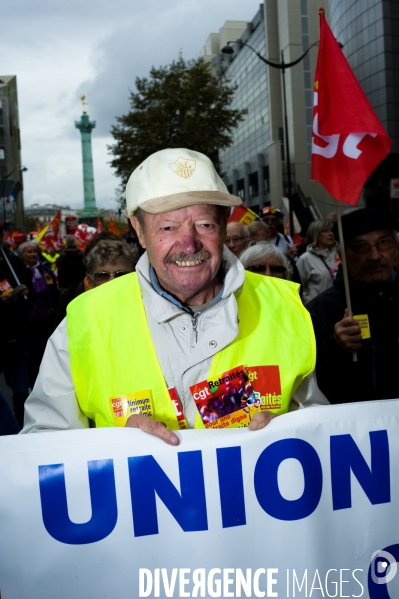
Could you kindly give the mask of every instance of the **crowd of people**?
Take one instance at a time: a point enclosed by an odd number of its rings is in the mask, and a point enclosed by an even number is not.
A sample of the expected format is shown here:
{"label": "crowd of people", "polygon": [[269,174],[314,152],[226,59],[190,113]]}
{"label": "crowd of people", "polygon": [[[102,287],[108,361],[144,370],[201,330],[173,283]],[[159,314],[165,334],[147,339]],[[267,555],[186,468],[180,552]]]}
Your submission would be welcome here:
{"label": "crowd of people", "polygon": [[[0,433],[17,432],[23,427],[24,403],[35,383],[48,339],[58,325],[65,317],[68,304],[80,294],[120,276],[134,271],[139,255],[139,247],[110,232],[101,232],[82,250],[78,248],[76,239],[72,236],[66,236],[64,248],[57,252],[51,248],[43,250],[33,241],[26,240],[26,236],[20,235],[13,247],[10,243],[1,243],[0,262],[0,327],[1,331],[0,356],[0,372],[4,373],[6,383],[12,392],[13,413],[9,411],[7,402],[0,391]],[[0,243],[4,232],[0,222]]]}
{"label": "crowd of people", "polygon": [[[189,427],[200,426],[199,413],[188,391],[212,374],[226,372],[240,364],[279,364],[279,385],[265,393],[278,397],[275,409],[257,414],[249,428],[262,428],[275,415],[296,407],[399,397],[399,390],[394,373],[399,351],[399,280],[396,269],[399,223],[391,213],[362,209],[348,212],[342,220],[354,317],[348,316],[334,214],[313,222],[297,244],[283,231],[283,212],[271,206],[263,208],[258,219],[247,227],[240,222],[227,222],[230,207],[239,206],[240,199],[230,195],[207,157],[186,149],[188,159],[195,160],[199,178],[179,176],[170,167],[177,151],[165,150],[149,157],[132,175],[127,188],[127,209],[141,247],[108,232],[100,233],[81,251],[73,238],[68,238],[59,256],[43,251],[32,241],[22,241],[16,249],[3,244],[0,255],[0,325],[3,332],[0,348],[0,368],[13,394],[13,413],[8,412],[4,397],[0,398],[0,434],[16,433],[24,424],[24,406],[27,395],[24,432],[114,425],[109,399],[119,394],[152,389],[152,416],[126,413],[126,424],[153,433],[171,444],[179,443],[173,430],[179,427],[169,398],[177,396]],[[92,294],[93,289],[114,281],[99,293]],[[300,300],[297,289],[290,281],[300,283]],[[212,358],[218,356],[216,372]],[[137,271],[133,278],[124,275]],[[100,390],[105,380],[107,391]]]}

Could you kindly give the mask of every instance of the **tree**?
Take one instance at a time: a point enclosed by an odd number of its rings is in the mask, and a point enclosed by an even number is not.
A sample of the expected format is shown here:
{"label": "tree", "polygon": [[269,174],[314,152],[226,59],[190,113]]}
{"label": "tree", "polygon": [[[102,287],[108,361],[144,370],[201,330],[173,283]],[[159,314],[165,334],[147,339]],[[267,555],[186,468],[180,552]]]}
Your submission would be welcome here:
{"label": "tree", "polygon": [[231,109],[235,88],[229,85],[229,81],[223,78],[214,78],[208,64],[201,58],[187,62],[180,56],[178,60],[165,67],[151,69],[149,78],[136,78],[137,93],[131,92],[130,99],[131,111],[127,114],[117,118],[117,124],[112,127],[111,132],[116,142],[107,148],[113,156],[111,164],[125,185],[132,171],[138,166],[151,154],[162,149],[179,147],[193,149],[209,156],[219,172],[220,168],[218,154],[219,150],[226,148],[232,144],[232,132],[243,119],[247,111]]}

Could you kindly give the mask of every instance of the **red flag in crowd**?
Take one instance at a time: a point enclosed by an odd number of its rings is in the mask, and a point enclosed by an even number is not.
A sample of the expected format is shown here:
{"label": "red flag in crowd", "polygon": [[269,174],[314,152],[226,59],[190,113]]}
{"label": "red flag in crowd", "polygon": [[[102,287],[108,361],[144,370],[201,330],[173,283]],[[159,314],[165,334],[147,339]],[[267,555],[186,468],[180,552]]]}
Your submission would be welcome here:
{"label": "red flag in crowd", "polygon": [[120,234],[121,236],[121,232],[112,218],[112,216],[109,221],[109,226],[108,228],[109,232],[119,236]]}
{"label": "red flag in crowd", "polygon": [[237,206],[233,208],[227,222],[240,222],[246,226],[252,223],[257,217],[256,213],[251,210],[244,205],[240,205],[242,206]]}
{"label": "red flag in crowd", "polygon": [[91,241],[97,233],[96,229],[87,225],[87,224],[82,223],[77,225],[75,231],[74,236],[78,243],[78,247],[81,249],[84,249],[89,241]]}
{"label": "red flag in crowd", "polygon": [[97,217],[96,220],[96,228],[97,234],[98,234],[104,231],[103,225],[102,223],[102,219],[99,217]]}
{"label": "red flag in crowd", "polygon": [[42,249],[46,249],[58,246],[58,237],[60,225],[61,217],[61,210],[56,213],[56,214],[53,218],[39,233],[35,239],[35,242],[39,244]]}
{"label": "red flag in crowd", "polygon": [[323,9],[320,9],[320,39],[314,86],[314,99],[312,153],[312,171],[311,178],[320,182],[334,198],[351,205],[355,206],[359,200],[364,183],[382,160],[388,155],[391,147],[391,141],[374,111],[326,22]]}

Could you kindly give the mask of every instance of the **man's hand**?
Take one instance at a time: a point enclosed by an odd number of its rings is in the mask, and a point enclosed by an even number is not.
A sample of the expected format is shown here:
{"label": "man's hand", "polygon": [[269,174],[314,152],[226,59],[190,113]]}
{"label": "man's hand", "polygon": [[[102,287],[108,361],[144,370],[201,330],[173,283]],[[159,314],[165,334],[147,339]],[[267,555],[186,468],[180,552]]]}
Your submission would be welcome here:
{"label": "man's hand", "polygon": [[168,430],[164,423],[153,420],[146,416],[133,414],[129,417],[125,426],[128,427],[137,428],[147,433],[158,437],[170,445],[177,446],[180,442],[178,436],[172,431]]}
{"label": "man's hand", "polygon": [[22,284],[21,284],[13,290],[13,293],[21,296],[26,295],[29,293],[29,290],[26,285]]}
{"label": "man's hand", "polygon": [[289,258],[293,259],[297,256],[298,250],[298,249],[296,245],[291,245],[293,246],[288,246],[285,253]]}
{"label": "man's hand", "polygon": [[342,350],[348,353],[352,353],[360,349],[362,339],[360,327],[357,321],[353,318],[348,317],[348,312],[346,308],[343,319],[334,325],[334,337],[336,342]]}
{"label": "man's hand", "polygon": [[270,421],[277,416],[273,412],[265,411],[261,412],[257,412],[253,417],[250,423],[248,428],[251,430],[259,430],[265,427]]}
{"label": "man's hand", "polygon": [[29,289],[24,285],[22,284],[17,287],[10,293],[6,295],[0,295],[0,300],[4,303],[10,303],[15,301],[17,297],[23,296],[29,294]]}

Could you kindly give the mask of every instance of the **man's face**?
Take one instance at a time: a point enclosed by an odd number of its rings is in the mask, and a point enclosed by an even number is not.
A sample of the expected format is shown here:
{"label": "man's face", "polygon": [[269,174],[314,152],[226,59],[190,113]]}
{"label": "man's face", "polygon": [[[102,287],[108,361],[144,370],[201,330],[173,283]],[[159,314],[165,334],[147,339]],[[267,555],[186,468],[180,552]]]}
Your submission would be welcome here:
{"label": "man's face", "polygon": [[154,268],[161,286],[167,291],[184,303],[192,305],[199,305],[213,299],[221,287],[221,283],[218,279],[218,273],[222,258],[225,229],[220,220],[220,214],[215,206],[205,205],[195,205],[162,214],[145,214],[145,226],[143,230],[134,214],[131,218],[131,222],[137,233],[140,243],[147,251],[150,262]]}
{"label": "man's face", "polygon": [[248,238],[243,236],[243,232],[241,223],[236,222],[232,222],[227,224],[225,244],[233,254],[238,258],[240,254],[246,247],[246,242]]}
{"label": "man's face", "polygon": [[397,257],[398,247],[390,230],[380,230],[373,232],[358,236],[348,243],[346,249],[346,254],[348,270],[354,280],[361,282],[371,284],[385,282],[389,280]]}
{"label": "man's face", "polygon": [[262,217],[262,221],[269,227],[270,235],[273,238],[277,236],[278,232],[278,224],[279,220],[278,217],[270,213],[268,213],[263,216]]}

